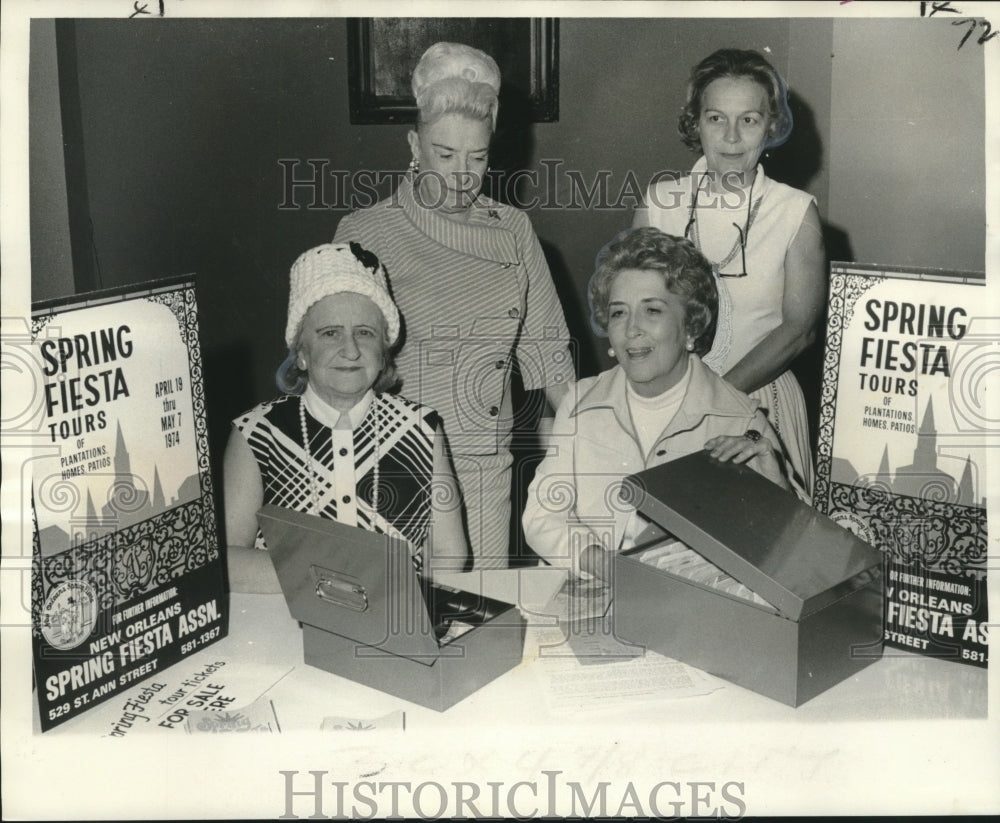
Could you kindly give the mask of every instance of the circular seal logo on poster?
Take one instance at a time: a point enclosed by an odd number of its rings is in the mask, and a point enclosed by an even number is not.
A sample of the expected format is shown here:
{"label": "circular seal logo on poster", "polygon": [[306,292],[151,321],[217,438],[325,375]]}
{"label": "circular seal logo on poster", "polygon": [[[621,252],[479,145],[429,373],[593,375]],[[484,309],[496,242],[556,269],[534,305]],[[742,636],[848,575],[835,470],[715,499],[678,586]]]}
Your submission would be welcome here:
{"label": "circular seal logo on poster", "polygon": [[852,512],[844,511],[836,511],[829,515],[830,519],[838,525],[850,531],[860,539],[870,544],[874,545],[874,533],[868,524],[860,517]]}
{"label": "circular seal logo on poster", "polygon": [[41,631],[48,644],[59,650],[68,650],[76,647],[89,637],[97,621],[97,593],[91,584],[82,580],[71,580],[60,584],[50,591],[43,606],[41,617]]}

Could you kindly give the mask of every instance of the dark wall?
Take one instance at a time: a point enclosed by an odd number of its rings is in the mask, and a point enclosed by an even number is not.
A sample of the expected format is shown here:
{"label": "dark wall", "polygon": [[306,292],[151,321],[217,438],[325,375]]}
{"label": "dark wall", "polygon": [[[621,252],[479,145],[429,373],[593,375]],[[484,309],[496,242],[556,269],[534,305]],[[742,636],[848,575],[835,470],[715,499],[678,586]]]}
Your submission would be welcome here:
{"label": "dark wall", "polygon": [[62,124],[57,66],[55,22],[51,20],[37,20],[31,26],[29,51],[29,92],[31,103],[31,138],[29,144],[29,172],[31,180],[29,212],[31,228],[31,265],[33,271],[45,273],[52,295],[72,293],[74,284],[70,239]]}

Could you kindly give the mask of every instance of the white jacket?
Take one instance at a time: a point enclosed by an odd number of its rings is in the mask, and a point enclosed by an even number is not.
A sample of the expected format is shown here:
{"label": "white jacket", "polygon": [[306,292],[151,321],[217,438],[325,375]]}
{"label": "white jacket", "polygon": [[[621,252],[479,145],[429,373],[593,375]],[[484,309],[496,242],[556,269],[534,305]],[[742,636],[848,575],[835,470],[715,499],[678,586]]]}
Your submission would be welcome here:
{"label": "white jacket", "polygon": [[[642,453],[627,405],[627,377],[620,366],[579,382],[557,411],[546,457],[539,466],[530,486],[522,521],[528,545],[551,565],[569,569],[578,574],[580,554],[589,545],[598,544],[609,550],[617,550],[635,510],[618,498],[624,476],[691,454],[703,448],[706,441],[720,435],[742,436],[749,428],[759,431],[781,453],[780,440],[755,402],[716,375],[695,355],[691,355],[689,385],[680,406],[647,455]],[[756,457],[747,464],[760,472]]]}

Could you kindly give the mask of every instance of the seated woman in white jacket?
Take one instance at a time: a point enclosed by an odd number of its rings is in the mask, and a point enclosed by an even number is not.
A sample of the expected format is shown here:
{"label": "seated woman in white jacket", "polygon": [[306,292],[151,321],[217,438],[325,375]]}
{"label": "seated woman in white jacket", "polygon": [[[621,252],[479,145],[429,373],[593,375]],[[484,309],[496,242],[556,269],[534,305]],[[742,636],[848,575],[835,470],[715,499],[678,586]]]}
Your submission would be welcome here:
{"label": "seated woman in white jacket", "polygon": [[583,576],[594,575],[608,580],[612,556],[645,525],[628,504],[618,499],[623,477],[706,448],[718,460],[745,463],[791,493],[779,439],[755,402],[713,373],[699,358],[712,347],[718,298],[710,264],[691,242],[648,227],[625,232],[603,250],[588,290],[595,331],[610,338],[611,352],[620,364],[594,377],[581,380],[557,410],[548,451],[529,489],[523,524],[528,543],[546,562]]}

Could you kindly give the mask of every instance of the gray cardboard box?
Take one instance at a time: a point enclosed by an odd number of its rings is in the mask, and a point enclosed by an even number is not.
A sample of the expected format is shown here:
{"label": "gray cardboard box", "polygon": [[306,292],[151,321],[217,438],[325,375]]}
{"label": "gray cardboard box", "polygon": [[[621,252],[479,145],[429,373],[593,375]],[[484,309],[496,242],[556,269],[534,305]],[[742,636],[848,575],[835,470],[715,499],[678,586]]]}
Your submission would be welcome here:
{"label": "gray cardboard box", "polygon": [[406,542],[321,518],[269,505],[257,512],[259,522],[291,614],[302,624],[304,657],[306,663],[438,711],[445,710],[520,663],[523,654],[526,620],[512,604],[425,582],[416,574]]}
{"label": "gray cardboard box", "polygon": [[[615,632],[621,640],[644,646],[792,706],[799,705],[879,659],[882,651],[882,559],[880,553],[806,504],[745,466],[718,462],[702,451],[626,478],[624,491],[652,524],[632,548],[615,557]],[[759,596],[751,600],[649,565],[651,550],[675,538]]]}

